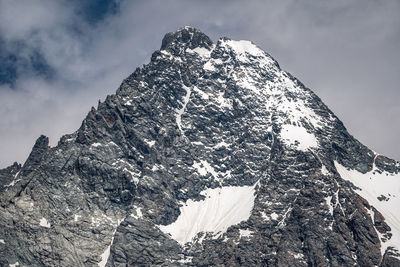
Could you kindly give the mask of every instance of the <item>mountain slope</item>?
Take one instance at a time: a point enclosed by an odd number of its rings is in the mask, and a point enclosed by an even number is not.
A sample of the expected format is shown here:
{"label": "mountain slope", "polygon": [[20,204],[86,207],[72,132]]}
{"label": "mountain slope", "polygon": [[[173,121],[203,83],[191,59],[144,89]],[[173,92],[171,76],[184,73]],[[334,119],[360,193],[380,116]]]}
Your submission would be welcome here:
{"label": "mountain slope", "polygon": [[399,220],[400,164],[368,149],[349,134],[341,122],[312,91],[288,73],[282,70],[274,59],[249,41],[238,41],[222,38],[215,43],[197,29],[186,27],[164,37],[161,49],[153,53],[150,63],[138,69],[123,82],[117,92],[91,110],[75,133],[62,137],[57,146],[50,149],[46,136],[39,138],[24,166],[14,165],[1,172],[0,243],[0,264],[63,266],[205,265],[250,266],[258,265],[269,266],[400,266]]}

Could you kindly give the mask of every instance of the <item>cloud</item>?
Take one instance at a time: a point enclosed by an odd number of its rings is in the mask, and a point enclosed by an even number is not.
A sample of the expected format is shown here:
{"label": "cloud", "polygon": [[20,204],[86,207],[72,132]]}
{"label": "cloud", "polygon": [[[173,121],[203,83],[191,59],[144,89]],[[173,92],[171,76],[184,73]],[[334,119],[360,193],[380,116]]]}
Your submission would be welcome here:
{"label": "cloud", "polygon": [[[350,132],[371,148],[400,160],[400,146],[396,139],[400,130],[399,107],[398,103],[400,75],[400,55],[397,47],[400,40],[400,3],[394,0],[382,1],[368,0],[344,1],[297,1],[293,0],[277,1],[198,1],[188,0],[118,1],[63,1],[37,0],[13,1],[0,0],[0,46],[6,55],[14,54],[18,60],[9,64],[16,71],[13,83],[4,83],[0,88],[0,168],[16,161],[24,161],[36,138],[43,133],[49,136],[52,144],[56,144],[61,135],[76,130],[87,112],[108,94],[114,93],[121,81],[135,69],[148,61],[152,52],[160,47],[163,35],[186,25],[191,25],[199,28],[215,40],[222,36],[227,36],[233,39],[247,39],[253,41],[276,58],[282,67],[296,76],[321,97],[344,122]],[[42,71],[34,64],[32,58],[36,53],[38,65],[42,64]],[[16,49],[14,44],[20,44],[21,48]]]}

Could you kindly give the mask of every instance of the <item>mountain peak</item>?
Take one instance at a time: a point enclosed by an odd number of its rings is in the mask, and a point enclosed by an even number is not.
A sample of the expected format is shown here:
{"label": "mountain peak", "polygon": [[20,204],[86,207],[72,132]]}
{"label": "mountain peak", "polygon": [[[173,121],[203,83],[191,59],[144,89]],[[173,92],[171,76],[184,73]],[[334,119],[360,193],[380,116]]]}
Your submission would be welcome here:
{"label": "mountain peak", "polygon": [[149,63],[138,69],[123,82],[115,95],[109,96],[88,114],[77,132],[64,136],[56,147],[48,148],[48,138],[41,136],[24,166],[16,165],[0,171],[0,265],[58,266],[107,265],[140,266],[144,265],[203,266],[215,265],[254,266],[400,266],[400,234],[398,208],[400,204],[400,164],[373,152],[350,135],[340,121],[317,96],[289,73],[281,69],[273,58],[250,41],[221,38],[214,45],[209,37],[193,27],[184,27],[165,36],[160,50],[154,52]]}
{"label": "mountain peak", "polygon": [[188,26],[185,26],[174,32],[167,33],[163,38],[162,43],[161,50],[166,50],[168,49],[175,50],[183,47],[193,49],[198,47],[210,49],[213,44],[212,40],[206,35],[196,28]]}

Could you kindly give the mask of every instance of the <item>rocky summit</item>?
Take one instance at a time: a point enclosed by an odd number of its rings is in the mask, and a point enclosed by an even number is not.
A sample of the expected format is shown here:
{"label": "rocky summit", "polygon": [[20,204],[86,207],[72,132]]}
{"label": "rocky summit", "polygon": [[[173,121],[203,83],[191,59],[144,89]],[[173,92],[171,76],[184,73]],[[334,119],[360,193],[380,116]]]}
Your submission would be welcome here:
{"label": "rocky summit", "polygon": [[39,137],[25,163],[13,165],[0,171],[0,266],[400,266],[400,163],[372,151],[349,134],[343,124],[315,94],[289,73],[281,69],[277,61],[250,41],[238,41],[222,38],[215,42],[195,28],[185,27],[175,32],[166,34],[159,49],[152,54],[151,61],[125,79],[116,92],[90,111],[76,132],[63,136],[55,147],[49,147],[48,137]]}

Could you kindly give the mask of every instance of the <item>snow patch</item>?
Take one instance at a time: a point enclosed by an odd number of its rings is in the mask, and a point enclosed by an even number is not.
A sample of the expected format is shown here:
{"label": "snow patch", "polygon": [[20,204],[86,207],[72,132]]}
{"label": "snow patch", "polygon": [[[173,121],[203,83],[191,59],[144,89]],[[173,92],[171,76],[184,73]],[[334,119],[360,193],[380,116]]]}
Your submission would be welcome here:
{"label": "snow patch", "polygon": [[192,262],[193,257],[189,257],[191,256],[187,257],[186,257],[183,259],[178,260],[177,262],[185,264],[185,263],[189,263]]}
{"label": "snow patch", "polygon": [[[381,245],[381,253],[382,257],[384,255],[386,250],[388,246],[386,243],[381,241],[387,240],[376,228],[374,224],[373,226],[378,236],[380,241],[384,244]],[[374,221],[375,212],[371,209],[367,209],[367,211],[371,218],[372,222]]]}
{"label": "snow patch", "polygon": [[[105,267],[106,264],[110,254],[111,243],[101,255],[102,260],[98,263],[98,266],[100,267]],[[114,238],[113,236],[112,240],[113,242],[113,238]]]}
{"label": "snow patch", "polygon": [[22,179],[17,179],[13,180],[10,184],[3,186],[5,187],[9,187],[14,186],[17,182],[21,180]]}
{"label": "snow patch", "polygon": [[3,186],[5,187],[9,187],[14,186],[17,182],[21,180],[22,179],[17,179],[18,176],[20,172],[19,170],[14,176],[13,180],[10,184],[6,185]]}
{"label": "snow patch", "polygon": [[74,221],[77,222],[78,221],[80,217],[83,217],[81,215],[75,214],[74,217]]}
{"label": "snow patch", "polygon": [[148,145],[149,147],[153,147],[156,142],[155,140],[150,141],[146,140],[145,141]]}
{"label": "snow patch", "polygon": [[[161,54],[161,58],[165,58],[172,61],[182,62],[182,59],[180,57],[176,56],[174,56],[169,52],[165,50],[160,50]],[[141,84],[144,88],[145,84],[144,86]],[[160,57],[159,55],[157,58]]]}
{"label": "snow patch", "polygon": [[130,215],[136,219],[140,219],[143,218],[143,215],[140,207],[136,207],[135,211],[136,213],[136,215],[132,214]]}
{"label": "snow patch", "polygon": [[228,147],[231,145],[223,141],[222,141],[220,142],[215,145],[214,144],[214,149],[217,149],[221,147]]}
{"label": "snow patch", "polygon": [[190,53],[194,53],[193,52],[197,53],[200,57],[205,58],[209,58],[212,51],[207,49],[208,48],[201,47],[197,47],[194,49],[187,49],[186,51]]}
{"label": "snow patch", "polygon": [[280,227],[285,225],[285,221],[290,213],[292,211],[293,207],[289,207],[286,211],[284,215],[283,214],[283,218],[278,224],[279,228]]}
{"label": "snow patch", "polygon": [[209,95],[203,91],[197,88],[198,87],[193,87],[193,91],[194,91],[198,94],[199,94],[201,98],[205,100],[209,100]]}
{"label": "snow patch", "polygon": [[[357,187],[361,188],[361,190],[356,190],[357,194],[364,198],[385,217],[385,221],[391,228],[392,238],[382,243],[382,253],[384,253],[389,246],[395,247],[400,252],[400,215],[399,211],[400,203],[400,174],[393,174],[386,172],[379,173],[375,171],[375,163],[371,171],[364,174],[356,170],[348,169],[336,161],[334,163],[338,172],[342,178],[351,182]],[[378,200],[378,197],[383,196],[388,197],[382,201]]]}
{"label": "snow patch", "polygon": [[230,186],[212,189],[206,189],[200,193],[206,197],[200,201],[187,200],[185,204],[180,207],[180,214],[176,221],[169,225],[159,225],[160,230],[166,234],[170,234],[172,238],[182,245],[192,240],[198,233],[205,232],[210,232],[218,236],[225,232],[231,226],[246,220],[250,217],[254,205],[255,195],[255,186],[246,186],[238,187]]}
{"label": "snow patch", "polygon": [[301,253],[291,252],[288,252],[296,259],[303,259],[304,257],[305,256]]}
{"label": "snow patch", "polygon": [[216,71],[216,69],[213,65],[211,61],[209,61],[205,63],[203,67],[205,70],[212,71]]}
{"label": "snow patch", "polygon": [[203,176],[207,174],[208,173],[207,170],[201,162],[200,163],[198,162],[194,162],[192,166],[196,169],[199,174]]}
{"label": "snow patch", "polygon": [[219,105],[219,107],[224,108],[226,108],[231,109],[232,107],[232,103],[231,105],[230,100],[224,97],[224,92],[220,92],[219,94],[218,92],[218,96],[217,99],[216,99]]}
{"label": "snow patch", "polygon": [[324,166],[326,165],[322,165],[321,169],[321,173],[324,175],[329,175],[330,174],[326,167]]}
{"label": "snow patch", "polygon": [[[232,171],[228,170],[224,172],[219,171],[217,172],[207,161],[203,160],[199,161],[201,162],[194,162],[192,166],[193,166],[200,175],[203,176],[207,175],[207,173],[210,173],[217,181],[221,181],[219,180],[229,178],[231,177],[231,172]],[[228,144],[222,142],[213,147],[216,148],[217,148],[221,146],[227,146]]]}
{"label": "snow patch", "polygon": [[9,267],[15,267],[19,266],[19,262],[17,262],[13,264],[9,264]]}
{"label": "snow patch", "polygon": [[99,227],[102,222],[100,218],[96,217],[93,217],[92,215],[91,220],[92,225],[96,226],[94,227]]}
{"label": "snow patch", "polygon": [[207,161],[203,160],[201,160],[200,163],[196,162],[193,163],[193,167],[196,168],[196,169],[200,175],[204,176],[205,175],[208,173],[211,173],[216,179],[218,176],[218,175],[216,171],[214,169]]}
{"label": "snow patch", "polygon": [[152,169],[151,169],[153,172],[164,169],[164,167],[163,166],[158,164],[154,164],[152,167]]}
{"label": "snow patch", "polygon": [[184,133],[182,129],[182,116],[185,111],[185,110],[190,98],[191,92],[192,91],[191,88],[186,86],[182,84],[183,89],[186,91],[186,95],[184,97],[182,105],[182,108],[177,110],[176,122],[181,133],[184,135]]}
{"label": "snow patch", "polygon": [[239,230],[240,238],[246,237],[244,238],[249,238],[253,233],[253,231],[246,229],[242,230],[244,229],[241,229]]}
{"label": "snow patch", "polygon": [[265,212],[261,212],[261,217],[265,220],[269,220],[270,219],[268,215],[267,216]]}
{"label": "snow patch", "polygon": [[2,239],[0,239],[0,243],[5,244],[5,241]]}
{"label": "snow patch", "polygon": [[129,173],[131,177],[131,182],[133,182],[136,186],[139,182],[139,179],[140,175],[141,175],[139,171],[136,172],[134,171],[129,170],[131,169],[125,168],[124,167],[123,171]]}
{"label": "snow patch", "polygon": [[325,198],[326,203],[329,209],[329,214],[330,212],[331,216],[333,216],[333,212],[334,208],[332,202],[331,203],[332,199],[332,196],[329,196]]}
{"label": "snow patch", "polygon": [[274,220],[278,220],[276,219],[280,216],[276,213],[274,212],[270,214],[270,217]]}
{"label": "snow patch", "polygon": [[45,219],[47,218],[42,217],[44,218],[40,219],[39,225],[43,227],[50,228],[51,226],[51,224]]}
{"label": "snow patch", "polygon": [[242,87],[250,90],[256,93],[257,94],[261,94],[261,92],[260,88],[256,85],[254,80],[246,76],[245,78],[242,78],[238,80],[238,85]]}
{"label": "snow patch", "polygon": [[257,57],[264,57],[265,53],[259,48],[256,45],[249,41],[245,40],[241,40],[237,41],[233,40],[226,40],[225,43],[228,46],[235,52],[238,59],[242,61],[244,61],[248,60],[248,55],[254,56]]}
{"label": "snow patch", "polygon": [[100,255],[102,260],[98,263],[98,266],[101,267],[105,267],[109,257],[110,253],[110,249],[114,239],[115,233],[117,229],[120,224],[124,219],[120,220],[117,220],[117,225],[113,233],[112,238],[110,244],[102,254]]}
{"label": "snow patch", "polygon": [[291,145],[296,146],[299,150],[303,151],[307,151],[308,149],[318,147],[318,142],[316,138],[313,134],[308,133],[306,129],[302,127],[292,125],[288,124],[286,124],[282,126],[282,127],[280,135],[283,141],[286,145],[293,146]]}

